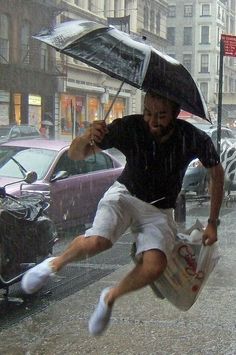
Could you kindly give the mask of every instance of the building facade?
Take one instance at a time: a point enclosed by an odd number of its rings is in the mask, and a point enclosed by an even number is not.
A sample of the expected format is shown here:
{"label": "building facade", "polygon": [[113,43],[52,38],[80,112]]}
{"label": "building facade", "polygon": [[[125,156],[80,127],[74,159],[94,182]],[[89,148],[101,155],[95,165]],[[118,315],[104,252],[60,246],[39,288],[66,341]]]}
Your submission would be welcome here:
{"label": "building facade", "polygon": [[[105,25],[111,23],[122,30],[151,44],[161,51],[165,51],[166,45],[166,28],[168,8],[168,3],[164,0],[54,0],[0,0],[0,124],[19,123],[33,124],[39,127],[45,118],[52,121],[54,129],[54,136],[73,136],[95,119],[102,119],[107,112],[120,85],[120,82],[70,57],[58,53],[53,49],[35,40],[32,36],[40,32],[42,28],[47,28],[68,20],[90,20],[99,22]],[[118,117],[128,114],[140,112],[143,98],[142,92],[128,85],[124,85],[108,116],[109,122]]]}
{"label": "building facade", "polygon": [[45,116],[50,117],[53,121],[55,114],[55,108],[54,104],[57,91],[57,69],[55,65],[54,55],[53,51],[33,39],[31,35],[38,32],[41,28],[50,26],[55,20],[57,15],[59,3],[54,1],[42,1],[12,0],[10,1],[0,0],[0,103],[0,125],[13,124],[28,123],[40,126],[41,121]]}
{"label": "building facade", "polygon": [[[72,125],[75,124],[75,135],[80,127],[83,130],[92,120],[103,118],[107,113],[120,85],[120,82],[72,58],[64,56],[57,55],[57,63],[61,60],[66,61],[67,72],[65,77],[59,79],[58,104],[57,117],[61,124],[60,128],[63,134],[70,134],[73,129]],[[126,32],[144,39],[150,42],[158,48],[162,50],[166,47],[166,32],[167,2],[162,0],[160,1],[112,0],[113,1],[102,0],[94,1],[64,0],[63,4],[66,10],[58,16],[57,21],[59,23],[70,20],[84,19],[99,22],[105,25],[109,23]],[[109,122],[118,117],[128,114],[140,112],[142,103],[142,93],[128,85],[124,85],[118,97],[115,101],[109,114],[107,120]]]}
{"label": "building facade", "polygon": [[[168,54],[174,57],[184,65],[190,72],[198,84],[207,103],[208,109],[211,114],[213,119],[216,119],[218,106],[219,76],[220,46],[221,33],[235,35],[236,27],[235,23],[236,19],[236,13],[235,0],[224,1],[222,0],[170,0],[168,4],[167,35],[168,44],[167,49]],[[229,57],[224,57],[223,103],[228,96],[236,93],[236,63],[235,58]],[[229,113],[223,104],[223,117],[225,124]]]}

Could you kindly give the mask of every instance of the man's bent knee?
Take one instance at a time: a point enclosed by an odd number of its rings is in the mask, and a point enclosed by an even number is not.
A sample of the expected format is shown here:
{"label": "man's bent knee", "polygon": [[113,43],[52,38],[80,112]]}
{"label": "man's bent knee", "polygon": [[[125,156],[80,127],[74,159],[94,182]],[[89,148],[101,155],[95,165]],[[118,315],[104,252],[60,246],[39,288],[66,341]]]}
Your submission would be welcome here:
{"label": "man's bent knee", "polygon": [[92,247],[93,245],[93,249],[97,250],[97,252],[101,252],[111,248],[112,246],[112,242],[108,239],[104,237],[100,236],[89,236],[85,238],[88,238],[91,244]]}
{"label": "man's bent knee", "polygon": [[162,251],[158,250],[150,250],[143,253],[143,266],[150,279],[155,280],[164,272],[167,265],[167,260],[166,256]]}

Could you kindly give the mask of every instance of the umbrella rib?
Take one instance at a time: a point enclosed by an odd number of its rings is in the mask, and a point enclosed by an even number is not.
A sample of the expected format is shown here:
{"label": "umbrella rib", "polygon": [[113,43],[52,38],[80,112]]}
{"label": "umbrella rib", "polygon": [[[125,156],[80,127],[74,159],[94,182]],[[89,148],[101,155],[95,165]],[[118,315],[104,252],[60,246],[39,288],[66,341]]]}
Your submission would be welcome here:
{"label": "umbrella rib", "polygon": [[124,83],[124,82],[123,80],[116,94],[113,99],[108,111],[107,112],[103,120],[104,120],[105,122],[108,117],[115,102],[121,90]]}

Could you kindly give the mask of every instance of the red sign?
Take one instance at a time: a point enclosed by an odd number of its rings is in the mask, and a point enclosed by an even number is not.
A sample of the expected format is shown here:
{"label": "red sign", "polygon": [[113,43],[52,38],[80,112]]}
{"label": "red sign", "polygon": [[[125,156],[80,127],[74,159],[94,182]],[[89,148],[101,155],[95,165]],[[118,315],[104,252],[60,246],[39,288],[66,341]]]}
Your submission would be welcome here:
{"label": "red sign", "polygon": [[221,37],[224,43],[224,54],[225,56],[229,56],[236,57],[236,36],[222,34]]}

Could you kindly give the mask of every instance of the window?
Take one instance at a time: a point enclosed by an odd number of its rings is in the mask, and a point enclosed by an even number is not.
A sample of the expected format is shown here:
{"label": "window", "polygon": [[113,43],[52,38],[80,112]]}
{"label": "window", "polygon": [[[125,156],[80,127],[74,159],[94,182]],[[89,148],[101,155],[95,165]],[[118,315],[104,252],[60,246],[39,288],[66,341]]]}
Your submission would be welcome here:
{"label": "window", "polygon": [[151,10],[150,13],[150,30],[153,34],[154,33],[155,23],[155,14],[154,10]]}
{"label": "window", "polygon": [[183,64],[188,71],[191,72],[192,66],[192,55],[190,54],[184,54],[183,57]]}
{"label": "window", "polygon": [[201,12],[201,16],[210,16],[210,4],[202,4]]}
{"label": "window", "polygon": [[6,14],[0,14],[0,63],[9,63],[9,20]]}
{"label": "window", "polygon": [[192,45],[192,27],[184,27],[183,38],[183,44],[186,45]]}
{"label": "window", "polygon": [[193,15],[193,9],[192,5],[185,5],[184,8],[184,17],[192,17]]}
{"label": "window", "polygon": [[146,5],[144,8],[144,29],[149,29],[149,9]]}
{"label": "window", "polygon": [[170,6],[168,6],[168,17],[176,17],[176,6],[172,5]]}
{"label": "window", "polygon": [[201,39],[200,43],[203,44],[209,44],[209,26],[202,26],[201,29]]}
{"label": "window", "polygon": [[30,26],[28,22],[24,22],[26,23],[23,23],[21,31],[21,39],[20,43],[21,45],[21,62],[25,64],[29,64],[29,48],[30,30]]}
{"label": "window", "polygon": [[174,45],[175,43],[175,27],[167,27],[167,41],[168,41],[170,45]]}
{"label": "window", "polygon": [[89,11],[93,11],[93,1],[92,0],[88,0],[88,9]]}
{"label": "window", "polygon": [[41,46],[41,53],[40,62],[40,66],[42,70],[47,71],[48,69],[48,46],[44,43],[42,43]]}
{"label": "window", "polygon": [[206,82],[201,82],[200,85],[200,89],[204,98],[207,103],[208,100],[208,83]]}
{"label": "window", "polygon": [[200,72],[203,73],[208,73],[209,71],[209,55],[207,54],[202,54],[201,57],[201,63]]}
{"label": "window", "polygon": [[157,13],[156,16],[156,34],[159,35],[160,33],[160,26],[161,18],[160,13]]}

